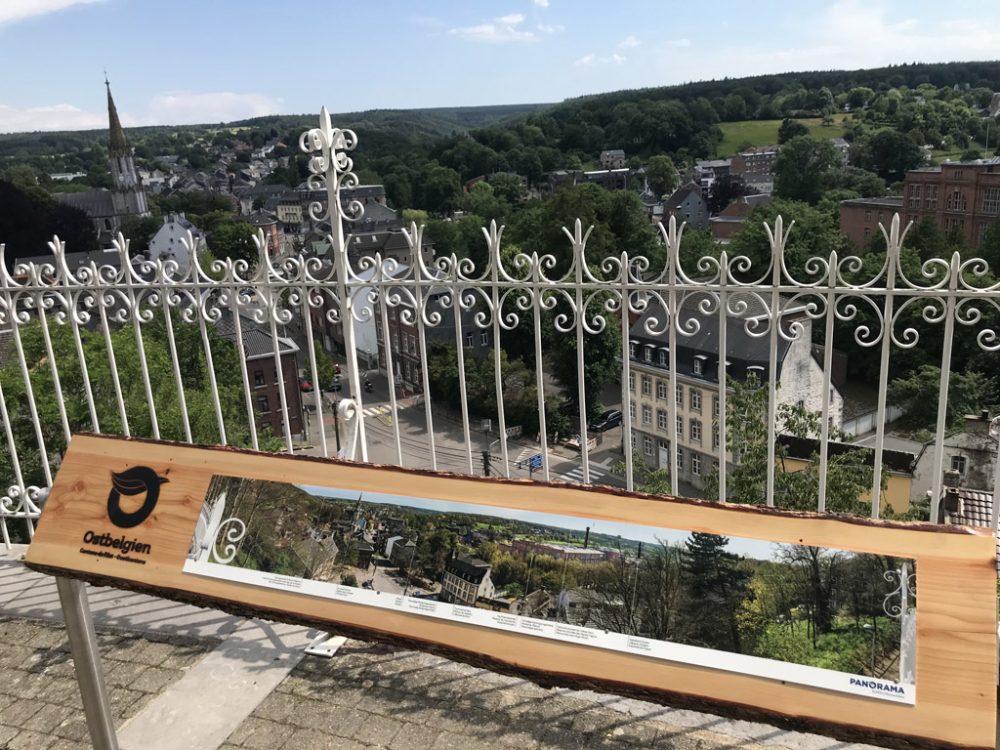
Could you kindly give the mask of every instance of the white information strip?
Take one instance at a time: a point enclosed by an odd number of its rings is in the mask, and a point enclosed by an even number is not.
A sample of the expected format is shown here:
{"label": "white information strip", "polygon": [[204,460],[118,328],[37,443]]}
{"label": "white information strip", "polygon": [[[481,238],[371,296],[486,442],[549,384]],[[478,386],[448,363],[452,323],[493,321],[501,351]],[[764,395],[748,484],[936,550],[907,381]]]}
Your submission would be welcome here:
{"label": "white information strip", "polygon": [[553,621],[391,593],[385,593],[333,583],[293,577],[207,562],[188,560],[184,564],[185,573],[267,588],[290,591],[320,598],[403,612],[511,632],[721,670],[911,705],[915,705],[915,686],[787,662],[617,633]]}

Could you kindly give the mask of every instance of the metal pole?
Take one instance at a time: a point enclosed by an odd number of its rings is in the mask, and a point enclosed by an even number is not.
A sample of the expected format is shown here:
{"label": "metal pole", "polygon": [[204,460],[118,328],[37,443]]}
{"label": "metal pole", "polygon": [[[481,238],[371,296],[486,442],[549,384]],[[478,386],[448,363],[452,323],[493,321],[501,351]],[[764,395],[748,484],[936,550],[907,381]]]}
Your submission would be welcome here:
{"label": "metal pole", "polygon": [[118,743],[107,692],[91,614],[89,608],[85,586],[82,582],[60,577],[55,578],[74,662],[75,670],[92,745],[95,750],[118,750]]}

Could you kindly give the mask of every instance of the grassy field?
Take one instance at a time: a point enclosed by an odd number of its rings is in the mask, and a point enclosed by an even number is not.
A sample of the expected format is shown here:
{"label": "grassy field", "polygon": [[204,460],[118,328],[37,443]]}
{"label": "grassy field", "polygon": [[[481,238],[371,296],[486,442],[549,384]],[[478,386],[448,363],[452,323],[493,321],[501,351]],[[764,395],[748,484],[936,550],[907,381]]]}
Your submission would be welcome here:
{"label": "grassy field", "polygon": [[[754,120],[720,123],[724,138],[717,151],[717,157],[730,156],[738,152],[740,147],[747,143],[757,146],[776,145],[778,130],[782,120],[775,120]],[[820,118],[806,118],[799,120],[808,127],[812,136],[819,138],[834,138],[843,135],[842,121],[846,115],[840,114],[834,116],[835,124],[831,126],[823,126]]]}

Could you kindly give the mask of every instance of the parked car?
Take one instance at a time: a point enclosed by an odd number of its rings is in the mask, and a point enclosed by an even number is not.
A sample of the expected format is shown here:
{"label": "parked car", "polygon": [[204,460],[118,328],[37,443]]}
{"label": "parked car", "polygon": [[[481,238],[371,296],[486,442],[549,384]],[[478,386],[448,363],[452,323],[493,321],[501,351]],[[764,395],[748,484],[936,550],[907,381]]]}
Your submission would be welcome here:
{"label": "parked car", "polygon": [[588,427],[591,431],[602,432],[621,425],[622,421],[622,414],[620,410],[609,409],[604,412],[598,417],[592,421]]}
{"label": "parked car", "polygon": [[313,386],[311,382],[307,379],[303,377],[299,377],[299,387],[302,392],[313,392]]}

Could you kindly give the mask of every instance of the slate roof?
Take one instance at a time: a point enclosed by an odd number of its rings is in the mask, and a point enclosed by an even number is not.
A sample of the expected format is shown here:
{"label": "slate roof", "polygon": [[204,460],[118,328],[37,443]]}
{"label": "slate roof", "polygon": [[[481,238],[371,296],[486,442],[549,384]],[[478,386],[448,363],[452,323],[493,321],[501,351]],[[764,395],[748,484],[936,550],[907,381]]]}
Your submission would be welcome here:
{"label": "slate roof", "polygon": [[57,193],[52,196],[59,202],[83,210],[90,218],[100,218],[116,216],[111,193],[108,189],[101,188],[84,192],[68,193]]}
{"label": "slate roof", "polygon": [[672,207],[680,206],[692,193],[696,194],[698,198],[702,198],[699,187],[693,182],[689,182],[679,188],[664,201],[665,205]]}
{"label": "slate roof", "polygon": [[[241,331],[246,360],[249,361],[275,355],[275,344],[270,332],[249,318],[240,315]],[[222,336],[231,341],[236,342],[235,324],[232,315],[223,316],[217,324],[217,329]],[[290,339],[278,336],[279,355],[294,354],[299,351],[299,347]]]}
{"label": "slate roof", "polygon": [[[777,438],[778,444],[785,448],[789,457],[804,460],[810,460],[819,453],[819,440],[810,438],[801,438],[780,434]],[[889,470],[899,473],[911,474],[915,466],[917,455],[907,452],[887,449],[883,451],[882,462]],[[862,451],[865,465],[874,466],[874,450],[845,443],[833,441],[828,441],[828,455],[831,457],[858,450]]]}
{"label": "slate roof", "polygon": [[[677,372],[684,374],[693,374],[693,364],[688,357],[679,356],[681,350],[709,357],[708,366],[700,377],[711,379],[715,376],[719,353],[719,323],[718,314],[702,315],[697,308],[698,295],[693,295],[685,301],[680,313],[681,328],[690,329],[689,321],[697,321],[698,331],[689,336],[678,334],[675,341],[678,349]],[[746,301],[750,307],[744,317],[726,316],[726,358],[733,364],[728,372],[733,376],[743,378],[742,367],[759,366],[766,368],[761,376],[767,378],[766,367],[769,357],[769,336],[752,337],[746,331],[747,319],[764,313],[754,295],[746,295]],[[642,345],[667,346],[667,333],[654,337],[647,332],[646,323],[651,317],[657,320],[657,329],[662,328],[665,317],[662,307],[654,302],[630,328],[630,339]],[[778,336],[777,347],[777,360],[780,367],[792,343]],[[786,310],[786,316],[794,317],[795,313]]]}
{"label": "slate roof", "polygon": [[490,570],[490,564],[479,559],[460,554],[446,561],[445,571],[471,583],[477,585],[481,583]]}

